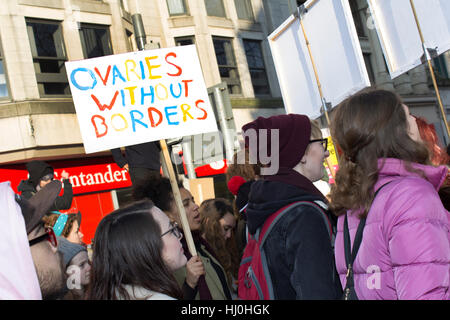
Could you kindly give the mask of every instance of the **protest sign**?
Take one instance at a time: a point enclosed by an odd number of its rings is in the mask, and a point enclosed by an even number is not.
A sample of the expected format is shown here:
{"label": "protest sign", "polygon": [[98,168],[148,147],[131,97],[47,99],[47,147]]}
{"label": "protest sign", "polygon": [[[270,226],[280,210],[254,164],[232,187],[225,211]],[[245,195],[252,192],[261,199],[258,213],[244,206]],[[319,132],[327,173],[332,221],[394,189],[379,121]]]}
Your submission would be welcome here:
{"label": "protest sign", "polygon": [[177,47],[127,53],[77,61],[66,62],[66,69],[86,153],[90,153],[147,142],[217,131],[217,124],[210,104],[195,45]]}
{"label": "protest sign", "polygon": [[[421,58],[424,54],[424,50],[411,4],[410,0],[369,0],[368,2],[375,25],[386,60],[391,77],[395,78],[408,71],[422,64]],[[437,55],[441,54],[450,49],[450,1],[446,0],[414,0],[414,5],[423,35],[425,42],[425,48],[436,50]]]}
{"label": "protest sign", "polygon": [[370,86],[370,82],[364,60],[349,4],[347,0],[325,1],[310,0],[303,5],[309,9],[298,17],[292,15],[268,37],[287,113],[295,113],[304,114],[314,119],[321,116],[322,97],[334,107],[350,95]]}

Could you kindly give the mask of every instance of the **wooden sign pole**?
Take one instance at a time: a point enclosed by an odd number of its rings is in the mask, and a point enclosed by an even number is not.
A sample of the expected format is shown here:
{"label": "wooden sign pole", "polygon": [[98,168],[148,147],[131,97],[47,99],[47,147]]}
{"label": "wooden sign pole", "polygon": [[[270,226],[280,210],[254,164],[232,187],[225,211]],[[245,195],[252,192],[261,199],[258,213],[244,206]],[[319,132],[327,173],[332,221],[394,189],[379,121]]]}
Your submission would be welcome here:
{"label": "wooden sign pole", "polygon": [[161,148],[163,155],[163,159],[166,165],[173,193],[174,199],[176,203],[178,210],[180,219],[188,247],[189,250],[192,256],[197,256],[195,245],[193,239],[184,207],[181,198],[181,196],[174,170],[171,162],[166,140],[162,139],[160,142]]}
{"label": "wooden sign pole", "polygon": [[447,119],[446,113],[444,109],[443,104],[438,86],[435,75],[433,67],[431,62],[431,58],[428,52],[428,50],[425,46],[425,41],[415,7],[413,0],[410,0],[410,2],[413,13],[419,34],[424,51],[425,56],[426,58],[430,73],[440,109],[446,128],[448,137],[450,137],[450,129],[448,124]]}
{"label": "wooden sign pole", "polygon": [[[303,14],[300,10],[308,10],[305,8],[301,8],[300,6],[299,11],[299,16],[300,24],[305,41],[307,46],[310,59],[314,72],[317,86],[318,88],[325,116],[329,128],[331,124],[329,117],[326,103],[322,89],[322,86],[319,77],[315,62],[312,53],[311,46],[304,27],[302,16]],[[330,169],[331,174],[335,179],[335,171],[332,165],[331,166],[331,162],[327,157],[327,163]],[[330,131],[330,138],[334,146],[333,138]],[[315,0],[309,7],[310,7],[317,2]]]}

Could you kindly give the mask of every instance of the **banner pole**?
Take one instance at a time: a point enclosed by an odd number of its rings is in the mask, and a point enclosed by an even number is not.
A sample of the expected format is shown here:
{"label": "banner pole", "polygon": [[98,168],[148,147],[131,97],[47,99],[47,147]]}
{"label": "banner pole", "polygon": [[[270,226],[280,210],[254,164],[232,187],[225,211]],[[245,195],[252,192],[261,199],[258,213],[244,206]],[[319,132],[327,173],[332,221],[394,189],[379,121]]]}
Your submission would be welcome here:
{"label": "banner pole", "polygon": [[[315,62],[312,53],[311,46],[304,27],[302,16],[307,9],[302,5],[299,9],[299,18],[300,24],[302,31],[307,47],[311,63],[314,71],[316,82],[319,92],[322,103],[322,105],[327,123],[330,129],[331,122],[328,114],[327,105],[324,96],[321,83],[319,77]],[[331,168],[330,162],[326,162],[329,164],[331,174],[335,179],[335,172],[334,168]],[[330,131],[330,138],[334,147],[334,141]],[[310,7],[313,5],[311,4]],[[313,4],[315,4],[316,0],[315,2]]]}
{"label": "banner pole", "polygon": [[418,17],[417,12],[413,0],[410,0],[410,4],[412,9],[416,24],[419,34],[424,51],[428,66],[431,76],[436,95],[440,109],[447,131],[447,135],[450,139],[450,129],[448,124],[446,115],[441,97],[437,82],[432,64],[430,55],[425,45],[425,41],[424,37]]}
{"label": "banner pole", "polygon": [[[163,157],[163,163],[167,169],[171,186],[175,202],[178,209],[180,221],[184,232],[184,236],[186,240],[189,250],[192,256],[197,256],[197,253],[189,225],[184,207],[182,203],[180,191],[179,190],[177,180],[173,168],[168,150],[168,147],[165,139],[160,139],[160,144]],[[133,16],[133,26],[135,31],[137,44],[138,44],[138,50],[141,51],[146,49],[146,38],[145,29],[142,20],[141,16],[137,11]]]}
{"label": "banner pole", "polygon": [[192,256],[196,256],[197,254],[195,246],[189,225],[184,207],[182,203],[180,191],[179,190],[177,181],[170,158],[170,157],[166,140],[160,140],[161,149],[163,154],[163,158],[167,168],[175,202],[177,206],[181,223],[189,250]]}

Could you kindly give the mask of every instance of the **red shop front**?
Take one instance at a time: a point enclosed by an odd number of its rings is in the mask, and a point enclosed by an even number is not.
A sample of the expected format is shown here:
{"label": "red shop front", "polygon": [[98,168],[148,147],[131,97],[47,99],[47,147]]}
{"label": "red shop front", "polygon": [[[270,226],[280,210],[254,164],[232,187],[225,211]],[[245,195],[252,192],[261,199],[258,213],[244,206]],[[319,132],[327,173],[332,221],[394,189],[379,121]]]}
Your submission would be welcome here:
{"label": "red shop front", "polygon": [[[67,172],[72,185],[74,197],[72,203],[72,208],[63,212],[72,213],[81,212],[82,218],[80,229],[84,235],[83,240],[86,244],[90,244],[95,235],[95,231],[100,221],[103,217],[127,202],[131,200],[130,196],[129,187],[131,187],[131,181],[128,173],[116,165],[111,156],[103,157],[72,159],[68,160],[46,161],[55,169],[55,179],[58,179],[63,171]],[[0,182],[7,181],[11,181],[11,186],[16,193],[19,193],[17,188],[21,180],[28,180],[28,173],[24,164],[16,164],[14,165],[0,166]],[[221,177],[225,180],[223,175],[227,167],[226,160],[199,167],[195,169],[198,178],[210,176]]]}
{"label": "red shop front", "polygon": [[[63,171],[67,172],[73,188],[74,197],[72,203],[72,208],[63,212],[72,213],[80,211],[82,215],[82,221],[80,229],[84,236],[83,240],[86,244],[90,244],[94,236],[97,225],[103,217],[118,207],[118,203],[115,190],[130,187],[131,183],[128,173],[116,165],[111,157],[100,157],[96,158],[77,159],[56,161],[46,161],[55,169],[55,179],[58,179]],[[11,181],[11,186],[16,193],[18,193],[17,188],[21,180],[26,180],[29,176],[24,164],[4,166],[0,166],[0,181]]]}

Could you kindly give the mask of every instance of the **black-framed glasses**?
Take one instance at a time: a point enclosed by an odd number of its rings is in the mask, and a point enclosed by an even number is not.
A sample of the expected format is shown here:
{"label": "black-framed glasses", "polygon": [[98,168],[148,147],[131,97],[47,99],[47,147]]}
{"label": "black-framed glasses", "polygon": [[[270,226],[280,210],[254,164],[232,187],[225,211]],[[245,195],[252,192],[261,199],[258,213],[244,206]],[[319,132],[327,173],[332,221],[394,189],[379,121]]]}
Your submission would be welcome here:
{"label": "black-framed glasses", "polygon": [[52,228],[46,228],[44,234],[36,238],[29,241],[29,245],[30,247],[36,244],[45,240],[47,240],[55,247],[57,247],[57,239],[55,234]]}
{"label": "black-framed glasses", "polygon": [[162,237],[169,233],[172,233],[176,238],[181,239],[182,237],[182,235],[179,229],[178,228],[178,224],[175,222],[170,222],[170,226],[171,228],[162,234],[161,233],[161,237]]}
{"label": "black-framed glasses", "polygon": [[328,140],[327,138],[323,138],[325,139],[320,139],[310,140],[309,142],[310,144],[316,142],[321,142],[322,145],[325,151],[327,150]]}

